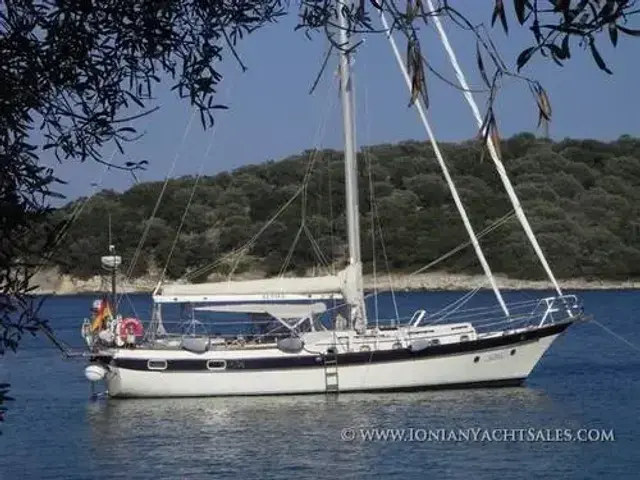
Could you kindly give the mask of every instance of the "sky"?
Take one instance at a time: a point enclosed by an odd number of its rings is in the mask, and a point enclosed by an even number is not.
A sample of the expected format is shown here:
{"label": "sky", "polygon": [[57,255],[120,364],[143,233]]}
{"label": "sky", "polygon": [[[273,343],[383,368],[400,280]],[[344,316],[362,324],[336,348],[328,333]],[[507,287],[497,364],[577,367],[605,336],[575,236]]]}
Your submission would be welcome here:
{"label": "sky", "polygon": [[[136,128],[145,134],[139,141],[126,145],[126,156],[115,154],[113,162],[122,163],[129,159],[150,161],[147,170],[136,174],[139,182],[152,181],[202,172],[211,175],[245,165],[278,159],[317,147],[342,148],[342,132],[337,79],[334,75],[337,57],[312,95],[308,94],[327,48],[327,42],[320,33],[308,40],[302,31],[293,31],[298,19],[295,13],[244,38],[237,49],[248,70],[242,73],[238,63],[227,57],[220,67],[224,77],[219,89],[218,103],[226,104],[230,109],[218,111],[214,128],[204,132],[198,116],[187,102],[170,91],[170,81],[165,82],[155,93],[160,110],[136,122]],[[613,140],[624,134],[640,136],[640,122],[637,79],[640,74],[640,64],[636,61],[640,39],[621,35],[616,49],[612,49],[606,34],[599,39],[600,51],[615,75],[609,75],[598,69],[590,53],[573,44],[571,61],[561,68],[548,59],[535,58],[522,72],[540,81],[550,96],[554,113],[549,132],[555,140],[567,137]],[[367,36],[355,59],[357,144],[364,145],[428,139],[415,110],[408,107],[408,92],[387,40],[379,34]],[[430,102],[429,119],[439,141],[462,141],[477,135],[477,125],[460,91],[427,73]],[[84,163],[68,160],[61,164],[46,151],[42,158],[43,164],[54,166],[57,175],[69,183],[56,189],[70,200],[104,189],[127,190],[137,181],[128,172],[113,170],[91,161]],[[533,98],[524,82],[506,81],[499,94],[496,111],[501,135],[509,136],[522,131],[536,132],[537,110]],[[514,17],[510,16],[510,34],[506,36],[497,23],[491,31],[492,38],[507,65],[513,66],[519,52],[532,44],[532,33],[517,27]],[[471,36],[446,22],[445,27],[471,86],[481,86],[475,59],[475,42]],[[422,52],[436,70],[451,80],[455,77],[432,25],[421,28]],[[475,20],[490,24],[491,2],[468,2],[467,11]],[[114,147],[103,149],[105,160],[113,157]],[[396,35],[402,53],[407,45]]]}

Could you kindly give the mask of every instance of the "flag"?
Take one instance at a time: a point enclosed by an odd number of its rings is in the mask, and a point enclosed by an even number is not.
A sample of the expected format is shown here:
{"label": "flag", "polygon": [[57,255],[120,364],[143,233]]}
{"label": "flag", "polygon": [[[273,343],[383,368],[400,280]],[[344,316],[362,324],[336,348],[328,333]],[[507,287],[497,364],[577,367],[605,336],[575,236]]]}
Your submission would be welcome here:
{"label": "flag", "polygon": [[91,328],[92,332],[100,330],[104,327],[106,320],[112,317],[111,309],[110,308],[107,299],[103,298],[100,303],[98,310],[92,322]]}

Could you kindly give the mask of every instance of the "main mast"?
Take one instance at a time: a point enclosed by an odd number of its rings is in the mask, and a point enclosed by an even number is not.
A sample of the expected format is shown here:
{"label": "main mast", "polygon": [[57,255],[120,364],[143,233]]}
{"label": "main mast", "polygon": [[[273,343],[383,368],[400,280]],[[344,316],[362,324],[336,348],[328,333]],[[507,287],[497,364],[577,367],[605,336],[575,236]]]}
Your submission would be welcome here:
{"label": "main mast", "polygon": [[340,63],[339,67],[340,81],[340,90],[343,118],[346,204],[346,213],[349,255],[349,265],[347,269],[346,288],[346,299],[350,306],[350,326],[360,333],[366,328],[366,313],[364,301],[360,237],[358,184],[357,179],[358,175],[355,136],[353,84],[350,61],[351,54],[350,50],[351,45],[348,22],[343,10],[351,8],[352,0],[337,0],[337,11],[339,22]]}

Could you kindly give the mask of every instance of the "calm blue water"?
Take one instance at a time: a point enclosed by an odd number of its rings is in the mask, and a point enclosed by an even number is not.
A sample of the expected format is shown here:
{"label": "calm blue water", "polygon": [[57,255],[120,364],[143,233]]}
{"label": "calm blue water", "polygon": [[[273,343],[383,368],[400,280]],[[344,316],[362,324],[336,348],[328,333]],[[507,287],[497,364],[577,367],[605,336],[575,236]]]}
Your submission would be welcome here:
{"label": "calm blue water", "polygon": [[[151,479],[248,478],[272,479],[305,478],[396,478],[406,480],[429,478],[474,479],[516,478],[631,479],[639,476],[640,354],[592,323],[573,327],[554,344],[535,370],[526,387],[511,389],[340,396],[332,399],[321,396],[167,400],[90,400],[81,362],[64,360],[42,339],[26,339],[19,353],[0,359],[0,381],[11,381],[14,398],[0,435],[0,479]],[[535,442],[391,442],[341,441],[341,430],[350,427],[374,427],[426,429],[502,428],[567,429],[593,428],[613,429],[616,441],[579,443]],[[587,309],[597,320],[636,345],[640,345],[640,291],[580,293]],[[44,309],[63,340],[79,346],[79,326],[93,298],[77,296],[51,298]],[[408,314],[420,304],[434,310],[460,296],[456,293],[401,294],[401,315]],[[139,315],[146,316],[150,305],[148,296],[134,296],[127,308],[134,308]],[[392,303],[386,298],[379,305],[384,314],[393,312]],[[533,298],[533,292],[507,294],[514,299]],[[479,303],[491,301],[490,293],[478,295]]]}

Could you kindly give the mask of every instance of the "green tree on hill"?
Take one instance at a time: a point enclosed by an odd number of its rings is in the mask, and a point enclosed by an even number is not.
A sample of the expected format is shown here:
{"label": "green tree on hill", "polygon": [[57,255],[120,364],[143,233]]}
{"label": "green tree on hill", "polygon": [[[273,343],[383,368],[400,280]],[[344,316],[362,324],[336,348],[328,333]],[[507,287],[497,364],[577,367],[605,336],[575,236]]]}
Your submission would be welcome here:
{"label": "green tree on hill", "polygon": [[[616,157],[622,141],[626,148],[639,150],[640,140],[627,138],[610,143],[598,142],[598,163],[583,148],[593,149],[593,143],[582,140],[562,140],[562,150],[554,143],[523,134],[504,140],[505,148],[520,154],[505,163],[541,243],[559,277],[585,276],[601,278],[620,278],[640,275],[638,228],[640,213],[633,157]],[[360,185],[363,256],[370,267],[375,249],[379,269],[384,268],[380,229],[386,254],[394,271],[407,271],[418,268],[468,240],[442,175],[434,172],[437,167],[426,143],[415,142],[367,147],[374,184],[375,213],[370,202],[368,165],[364,165]],[[310,156],[305,152],[299,156],[201,179],[186,215],[178,243],[170,262],[169,278],[178,278],[239,248],[264,226],[278,209],[298,192]],[[87,215],[77,220],[61,251],[68,252],[51,260],[65,271],[79,277],[99,274],[97,259],[107,242],[102,216],[107,211],[119,219],[121,232],[114,233],[123,252],[133,252],[141,236],[139,211],[150,212],[160,191],[151,184],[140,184],[120,195],[98,196],[88,201]],[[317,152],[334,178],[329,178],[325,165],[312,172],[306,189],[305,226],[315,242],[321,246],[322,258],[339,260],[345,247],[343,174],[341,156],[335,151]],[[476,162],[473,176],[458,165],[470,164],[468,144],[449,145],[448,159],[461,197],[478,231],[508,212],[510,207],[491,162]],[[252,258],[248,268],[267,274],[278,273],[301,226],[303,202],[300,194],[246,253]],[[543,272],[515,219],[483,239],[495,271],[519,278],[543,278]],[[194,187],[194,178],[173,179],[150,231],[144,250],[159,264],[163,266]],[[321,264],[315,244],[304,233],[292,253],[289,270],[300,272]],[[470,248],[442,265],[456,271],[475,271],[477,266]],[[611,162],[624,164],[622,176],[609,173]],[[73,210],[74,202],[54,214],[57,219]],[[283,164],[293,174],[282,179]],[[227,188],[217,186],[224,177]],[[136,192],[148,192],[143,198]],[[567,159],[562,152],[572,152]],[[66,261],[70,251],[73,261]]]}

